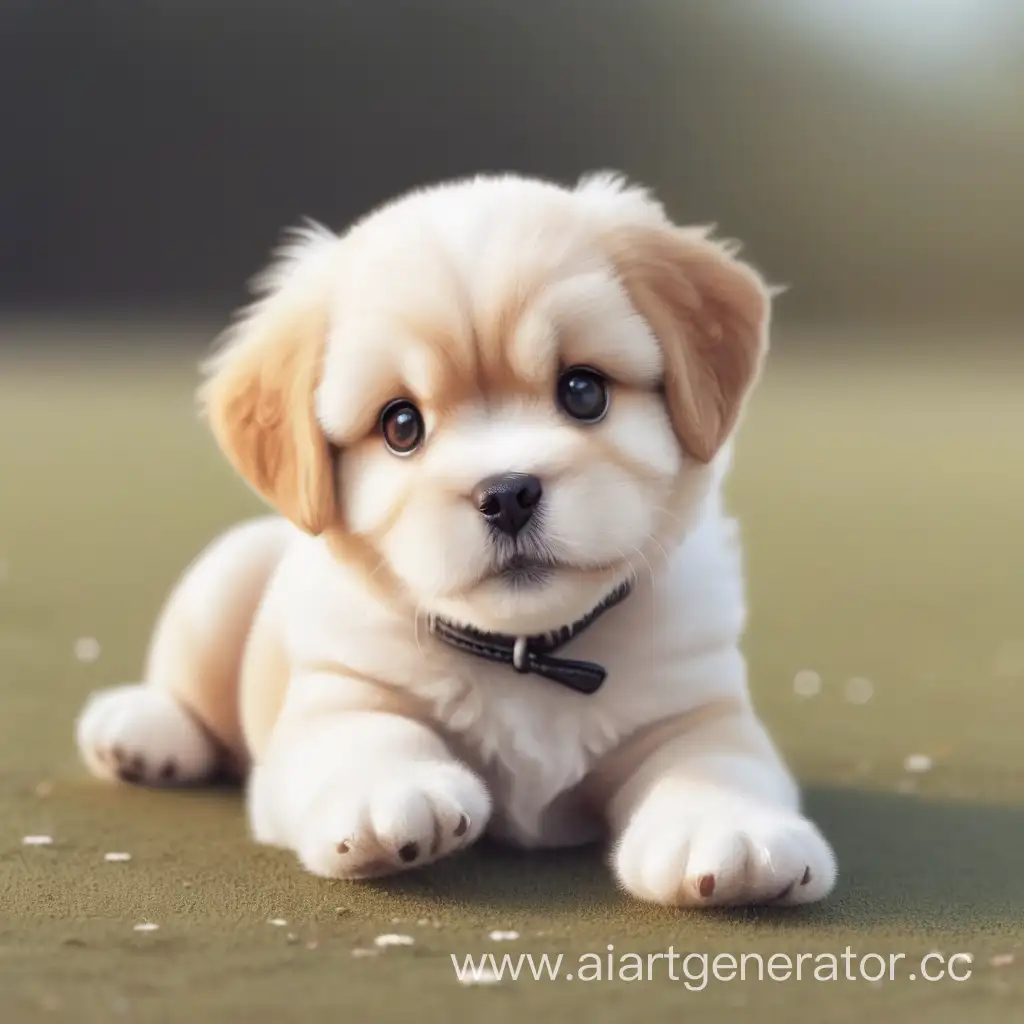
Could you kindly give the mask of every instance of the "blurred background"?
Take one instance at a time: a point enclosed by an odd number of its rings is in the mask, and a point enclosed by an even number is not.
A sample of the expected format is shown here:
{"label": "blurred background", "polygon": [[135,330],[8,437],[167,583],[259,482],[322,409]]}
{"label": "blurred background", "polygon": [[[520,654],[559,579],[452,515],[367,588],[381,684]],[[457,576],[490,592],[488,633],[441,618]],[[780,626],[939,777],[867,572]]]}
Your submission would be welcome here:
{"label": "blurred background", "polygon": [[5,0],[0,6],[0,311],[17,314],[185,312],[223,318],[284,227],[307,215],[338,228],[380,201],[417,184],[479,171],[518,171],[572,181],[584,170],[612,167],[654,186],[679,219],[717,222],[775,280],[792,286],[778,314],[789,322],[844,324],[1020,323],[1024,303],[1021,243],[1024,229],[1024,5],[1013,0],[560,0],[144,0]]}

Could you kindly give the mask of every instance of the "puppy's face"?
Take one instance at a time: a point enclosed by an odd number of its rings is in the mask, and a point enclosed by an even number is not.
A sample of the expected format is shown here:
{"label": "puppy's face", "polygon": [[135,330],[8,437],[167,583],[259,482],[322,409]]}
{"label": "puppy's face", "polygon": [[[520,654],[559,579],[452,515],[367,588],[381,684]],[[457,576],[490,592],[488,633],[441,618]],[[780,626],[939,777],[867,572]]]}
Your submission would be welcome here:
{"label": "puppy's face", "polygon": [[413,194],[371,215],[340,239],[321,231],[304,232],[264,281],[265,293],[212,363],[204,395],[216,435],[232,462],[256,489],[308,532],[329,534],[338,553],[415,608],[504,633],[553,630],[582,616],[621,581],[651,563],[678,541],[709,485],[767,344],[767,291],[757,276],[702,232],[675,228],[647,194],[602,176],[571,190],[516,178],[480,179]]}

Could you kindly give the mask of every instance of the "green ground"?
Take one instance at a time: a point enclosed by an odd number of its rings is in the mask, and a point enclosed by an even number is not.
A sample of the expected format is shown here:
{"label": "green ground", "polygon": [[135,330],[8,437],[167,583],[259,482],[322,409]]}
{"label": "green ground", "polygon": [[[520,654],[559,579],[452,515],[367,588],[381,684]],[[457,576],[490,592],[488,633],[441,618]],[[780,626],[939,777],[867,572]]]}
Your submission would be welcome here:
{"label": "green ground", "polygon": [[[731,496],[745,523],[753,616],[748,646],[758,704],[809,789],[809,808],[838,846],[843,881],[833,900],[807,911],[700,915],[640,906],[614,891],[596,853],[522,857],[490,849],[393,883],[353,886],[307,878],[286,856],[250,845],[236,793],[151,793],[107,788],[86,779],[76,762],[71,739],[74,714],[91,688],[136,677],[151,617],[175,572],[216,529],[256,507],[192,419],[190,364],[135,360],[6,359],[0,373],[0,1021],[338,1020],[362,1022],[476,1020],[703,1020],[832,1021],[981,1022],[1020,1019],[1024,982],[1024,546],[1020,526],[1024,492],[1024,366],[977,353],[959,357],[861,355],[854,361],[778,357],[748,418]],[[565,952],[566,962],[612,943],[618,953],[680,952],[907,953],[899,982],[715,982],[694,993],[660,969],[653,982],[515,982],[468,989],[455,983],[450,952]],[[963,983],[903,978],[929,950],[973,953],[973,976]],[[385,931],[411,934],[416,944],[357,959],[351,953]],[[824,682],[818,696],[798,697],[792,681],[800,670],[817,670]],[[78,661],[74,642],[85,635],[100,640],[98,660]],[[908,775],[903,760],[914,753],[933,757],[930,773]],[[491,929],[516,929],[521,940],[494,946]],[[23,847],[24,834],[52,834],[50,848]],[[870,700],[850,702],[863,685],[850,678],[871,680]],[[107,850],[131,852],[129,863],[104,862]],[[132,931],[145,920],[161,925],[151,934]],[[989,961],[1015,953],[1016,963],[996,967]]]}

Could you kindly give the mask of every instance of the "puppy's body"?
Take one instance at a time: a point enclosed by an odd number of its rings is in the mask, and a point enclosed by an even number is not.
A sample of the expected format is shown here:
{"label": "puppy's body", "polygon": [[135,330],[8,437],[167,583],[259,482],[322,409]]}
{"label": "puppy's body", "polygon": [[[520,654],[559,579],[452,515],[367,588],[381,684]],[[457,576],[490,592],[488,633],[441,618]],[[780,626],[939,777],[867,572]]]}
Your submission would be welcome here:
{"label": "puppy's body", "polygon": [[[276,671],[269,675],[266,648],[277,644],[292,673],[336,669],[343,680],[329,684],[328,698],[351,708],[385,708],[429,720],[483,777],[494,800],[492,829],[526,846],[571,843],[575,837],[562,816],[566,809],[584,811],[582,794],[577,806],[563,801],[557,814],[548,811],[559,796],[574,790],[605,755],[645,727],[716,702],[746,703],[745,670],[737,646],[741,615],[738,554],[729,522],[713,514],[675,555],[666,571],[640,577],[632,595],[563,649],[565,656],[595,661],[608,669],[608,682],[593,695],[582,695],[538,677],[513,674],[507,668],[471,659],[430,636],[424,626],[367,599],[359,577],[346,572],[316,541],[296,535],[270,583],[243,677],[241,721],[246,723],[240,754],[263,758],[287,683]],[[720,593],[711,593],[699,582],[710,573],[719,581]],[[262,532],[252,534],[255,544],[278,526],[270,521]],[[236,731],[229,722],[222,734],[232,736]],[[578,838],[595,839],[593,831]]]}
{"label": "puppy's body", "polygon": [[[153,639],[147,685],[102,693],[86,708],[78,735],[89,766],[99,773],[148,782],[196,782],[210,776],[220,749],[248,776],[250,819],[257,839],[293,849],[308,869],[328,876],[367,877],[436,859],[490,831],[525,847],[579,843],[610,834],[618,880],[636,895],[666,904],[818,899],[831,889],[835,875],[832,853],[798,806],[797,790],[752,710],[740,645],[745,618],[742,560],[735,523],[722,510],[721,488],[731,459],[731,434],[743,399],[757,375],[767,292],[729,253],[697,235],[676,235],[649,196],[600,178],[573,192],[518,179],[483,180],[415,195],[372,216],[342,240],[309,235],[289,274],[272,279],[268,298],[214,363],[206,396],[219,441],[238,470],[287,517],[245,524],[214,543],[172,594]],[[605,611],[558,655],[602,664],[607,678],[594,694],[469,655],[435,637],[426,626],[431,615],[481,630],[523,636],[554,631],[579,620],[624,582],[634,582],[627,598]],[[510,526],[495,513],[494,480],[536,480],[540,504]],[[393,400],[414,394],[417,440],[408,452],[373,431]],[[612,385],[601,416],[580,416],[562,385],[593,397],[595,367]]]}

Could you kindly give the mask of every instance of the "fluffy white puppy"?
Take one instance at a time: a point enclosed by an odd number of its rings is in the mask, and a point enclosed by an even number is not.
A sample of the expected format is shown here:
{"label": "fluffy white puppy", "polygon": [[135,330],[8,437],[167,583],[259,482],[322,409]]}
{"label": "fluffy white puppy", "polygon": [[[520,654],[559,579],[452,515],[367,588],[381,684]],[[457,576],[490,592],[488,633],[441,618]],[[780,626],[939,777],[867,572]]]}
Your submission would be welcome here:
{"label": "fluffy white puppy", "polygon": [[831,848],[800,810],[798,790],[751,707],[741,641],[746,615],[739,535],[720,497],[734,432],[767,350],[771,293],[757,273],[705,230],[675,226],[651,194],[612,175],[595,175],[572,188],[512,176],[480,177],[413,192],[377,210],[339,237],[316,227],[299,231],[260,282],[260,297],[234,326],[208,365],[201,396],[214,435],[233,467],[280,515],[242,525],[211,544],[173,590],[154,632],[144,683],[94,694],[78,722],[78,739],[85,762],[98,776],[151,785],[198,784],[226,767],[246,778],[255,839],[291,849],[310,872],[357,879],[422,865],[464,849],[485,832],[528,848],[607,839],[617,882],[640,898],[674,906],[813,901],[830,892],[837,874]]}

